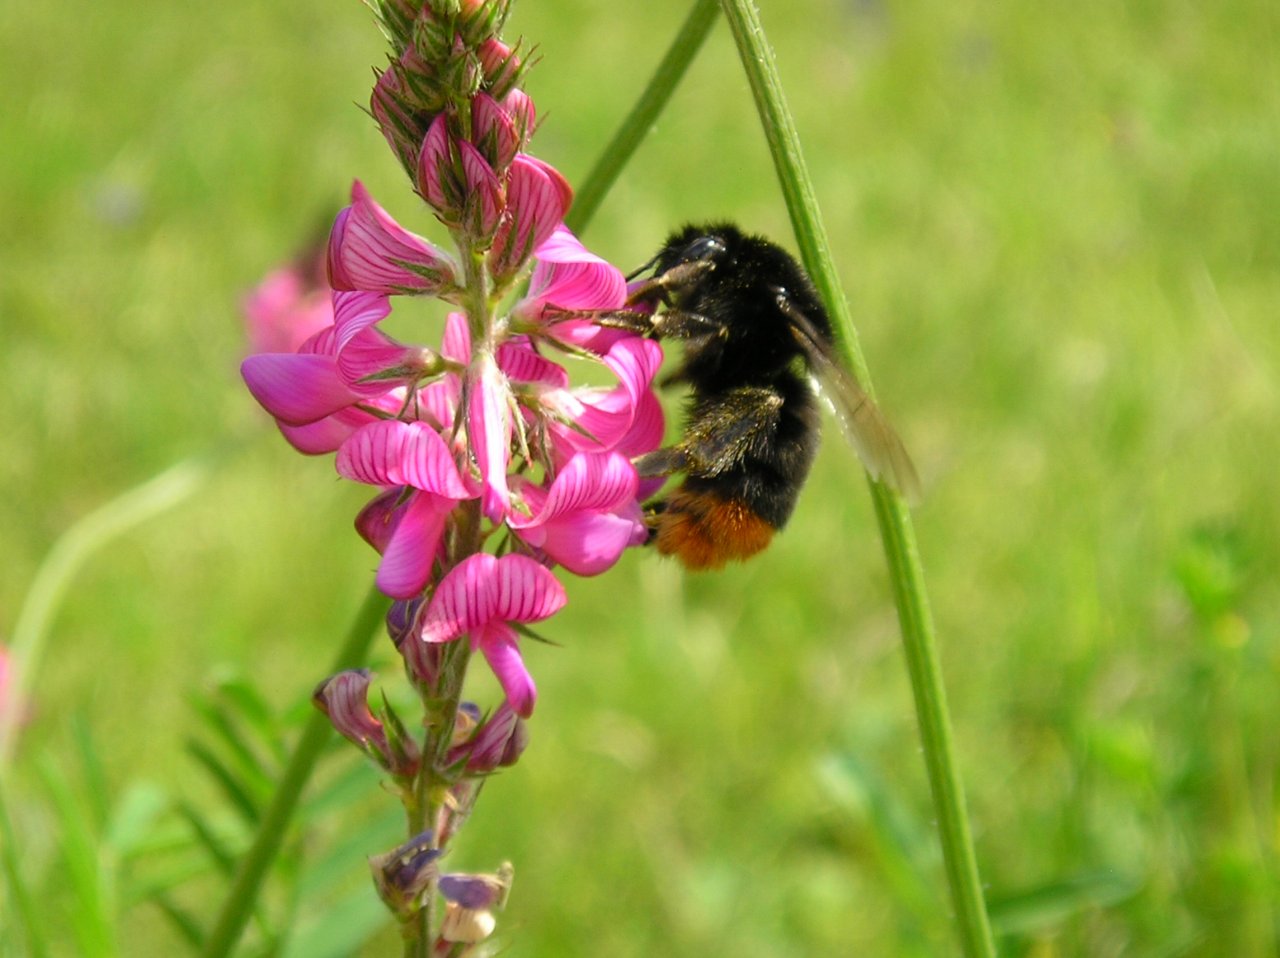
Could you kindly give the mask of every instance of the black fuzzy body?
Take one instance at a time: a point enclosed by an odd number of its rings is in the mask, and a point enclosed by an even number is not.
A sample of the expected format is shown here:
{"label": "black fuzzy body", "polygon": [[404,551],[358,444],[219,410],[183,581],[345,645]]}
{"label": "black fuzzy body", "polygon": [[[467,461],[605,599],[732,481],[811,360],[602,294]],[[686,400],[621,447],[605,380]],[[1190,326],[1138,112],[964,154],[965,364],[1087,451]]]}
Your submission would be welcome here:
{"label": "black fuzzy body", "polygon": [[729,223],[688,226],[670,237],[653,260],[653,280],[634,300],[661,308],[653,320],[653,334],[685,341],[683,363],[667,381],[686,383],[690,391],[682,438],[676,445],[644,457],[638,464],[643,475],[684,474],[679,488],[652,506],[659,550],[676,555],[692,568],[713,568],[758,552],[789,519],[818,449],[820,416],[805,353],[792,328],[787,309],[802,314],[819,336],[830,338],[828,314],[803,269],[785,250],[762,238],[748,235]]}

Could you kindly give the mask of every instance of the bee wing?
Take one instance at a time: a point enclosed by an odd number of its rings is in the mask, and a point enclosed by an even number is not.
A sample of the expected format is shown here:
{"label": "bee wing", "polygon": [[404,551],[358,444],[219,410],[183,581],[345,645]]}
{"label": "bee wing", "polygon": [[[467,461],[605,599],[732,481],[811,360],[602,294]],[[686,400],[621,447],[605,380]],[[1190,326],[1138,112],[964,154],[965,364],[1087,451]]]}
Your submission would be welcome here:
{"label": "bee wing", "polygon": [[789,319],[793,334],[804,350],[813,371],[824,388],[824,392],[834,407],[846,437],[871,476],[895,489],[910,503],[919,502],[921,495],[920,482],[912,461],[899,435],[879,408],[832,353],[825,339],[805,316],[788,301],[782,306]]}

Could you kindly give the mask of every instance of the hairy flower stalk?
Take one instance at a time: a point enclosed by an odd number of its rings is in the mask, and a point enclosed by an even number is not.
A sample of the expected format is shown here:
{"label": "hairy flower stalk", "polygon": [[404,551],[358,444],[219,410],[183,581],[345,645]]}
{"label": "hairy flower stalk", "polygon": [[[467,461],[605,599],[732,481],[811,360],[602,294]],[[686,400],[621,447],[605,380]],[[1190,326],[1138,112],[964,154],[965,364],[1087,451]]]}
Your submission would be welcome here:
{"label": "hairy flower stalk", "polygon": [[[357,180],[328,237],[327,260],[332,316],[291,351],[258,353],[242,365],[246,384],[294,447],[307,454],[335,453],[338,474],[377,490],[355,521],[359,532],[381,556],[375,581],[395,601],[387,625],[424,712],[419,724],[403,721],[385,698],[371,705],[369,672],[346,672],[320,683],[315,699],[338,730],[381,767],[406,807],[407,845],[371,859],[380,895],[405,926],[406,954],[465,954],[493,930],[493,912],[505,899],[512,875],[439,877],[434,861],[469,816],[486,777],[517,760],[525,746],[538,691],[520,650],[528,625],[548,619],[565,605],[565,590],[550,570],[558,566],[576,575],[599,575],[646,537],[633,458],[658,447],[664,423],[651,383],[663,356],[655,342],[589,321],[594,312],[623,309],[627,286],[619,270],[588,251],[563,224],[573,193],[557,170],[527,152],[537,113],[521,86],[525,58],[498,37],[510,0],[379,0],[374,6],[393,50],[373,89],[369,109],[420,198],[450,239],[447,248],[401,226]],[[402,342],[379,327],[406,296],[446,303],[425,342]],[[463,679],[473,652],[484,659],[503,689],[504,699],[486,713],[462,700]],[[614,386],[576,387],[560,356],[593,362],[612,373]],[[436,891],[443,893],[441,924],[430,921]]]}

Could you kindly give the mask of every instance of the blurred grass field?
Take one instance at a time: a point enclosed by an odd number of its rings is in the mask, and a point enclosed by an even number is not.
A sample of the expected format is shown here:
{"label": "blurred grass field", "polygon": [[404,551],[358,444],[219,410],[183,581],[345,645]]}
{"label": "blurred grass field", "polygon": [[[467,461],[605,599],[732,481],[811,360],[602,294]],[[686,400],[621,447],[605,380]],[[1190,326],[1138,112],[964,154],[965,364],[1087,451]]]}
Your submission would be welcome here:
{"label": "blurred grass field", "polygon": [[[1280,5],[1264,0],[1006,5],[803,0],[762,5],[878,393],[915,456],[927,493],[916,516],[982,873],[1005,956],[1260,956],[1280,954],[1280,511],[1275,480],[1280,411]],[[70,717],[82,716],[104,756],[106,796],[148,780],[178,799],[208,795],[183,746],[197,723],[189,701],[220,674],[245,675],[288,709],[308,696],[366,591],[376,560],[349,525],[365,494],[287,448],[241,386],[239,298],[262,274],[314,236],[358,176],[407,227],[432,231],[361,103],[384,42],[360,3],[230,2],[208,7],[109,1],[75,8],[10,4],[0,9],[0,366],[7,384],[0,469],[0,630],[8,631],[49,548],[80,517],[187,456],[211,457],[210,478],[197,495],[94,555],[55,618],[8,791],[56,955],[78,953],[61,920],[73,904],[54,857],[56,822],[39,768],[74,765]],[[492,781],[450,867],[485,869],[512,858],[518,879],[503,925],[513,955],[923,956],[952,953],[948,909],[893,608],[865,486],[834,428],[791,526],[761,559],[717,575],[688,575],[648,554],[631,555],[603,578],[570,582],[570,606],[544,630],[561,645],[527,652],[541,691],[531,747],[518,767]],[[643,262],[674,224],[719,215],[785,240],[788,222],[727,29],[719,23],[685,83],[583,238],[624,268]],[[534,150],[575,180],[583,177],[684,17],[685,3],[624,4],[522,0],[507,32],[536,42],[543,59],[528,84],[544,119]],[[178,942],[153,908],[121,902],[121,954],[173,954]],[[374,665],[394,685],[389,643],[379,642]],[[366,881],[361,847],[350,857],[351,888]],[[390,807],[368,769],[369,809]],[[364,953],[396,953],[388,929]]]}

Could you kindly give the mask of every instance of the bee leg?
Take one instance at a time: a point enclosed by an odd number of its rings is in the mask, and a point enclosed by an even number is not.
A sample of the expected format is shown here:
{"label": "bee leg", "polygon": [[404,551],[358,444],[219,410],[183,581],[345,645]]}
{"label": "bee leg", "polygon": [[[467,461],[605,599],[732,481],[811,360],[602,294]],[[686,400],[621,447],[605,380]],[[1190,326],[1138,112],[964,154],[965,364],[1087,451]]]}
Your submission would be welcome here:
{"label": "bee leg", "polygon": [[652,314],[631,310],[617,310],[604,312],[586,312],[582,317],[602,327],[620,329],[643,335],[655,334],[656,330],[655,318]]}
{"label": "bee leg", "polygon": [[651,478],[664,477],[687,470],[688,458],[686,453],[679,445],[653,451],[638,458],[634,463],[638,474],[642,478]]}
{"label": "bee leg", "polygon": [[659,338],[673,338],[681,340],[688,340],[727,336],[728,330],[724,323],[701,314],[680,309],[668,309],[653,317],[652,324],[655,335]]}
{"label": "bee leg", "polygon": [[[673,294],[677,296],[695,286],[706,273],[714,269],[714,263],[709,260],[696,260],[677,265],[642,283],[630,293],[627,301],[629,305],[644,303],[654,305],[660,303],[669,305]],[[634,273],[632,277],[648,268],[652,262]]]}

